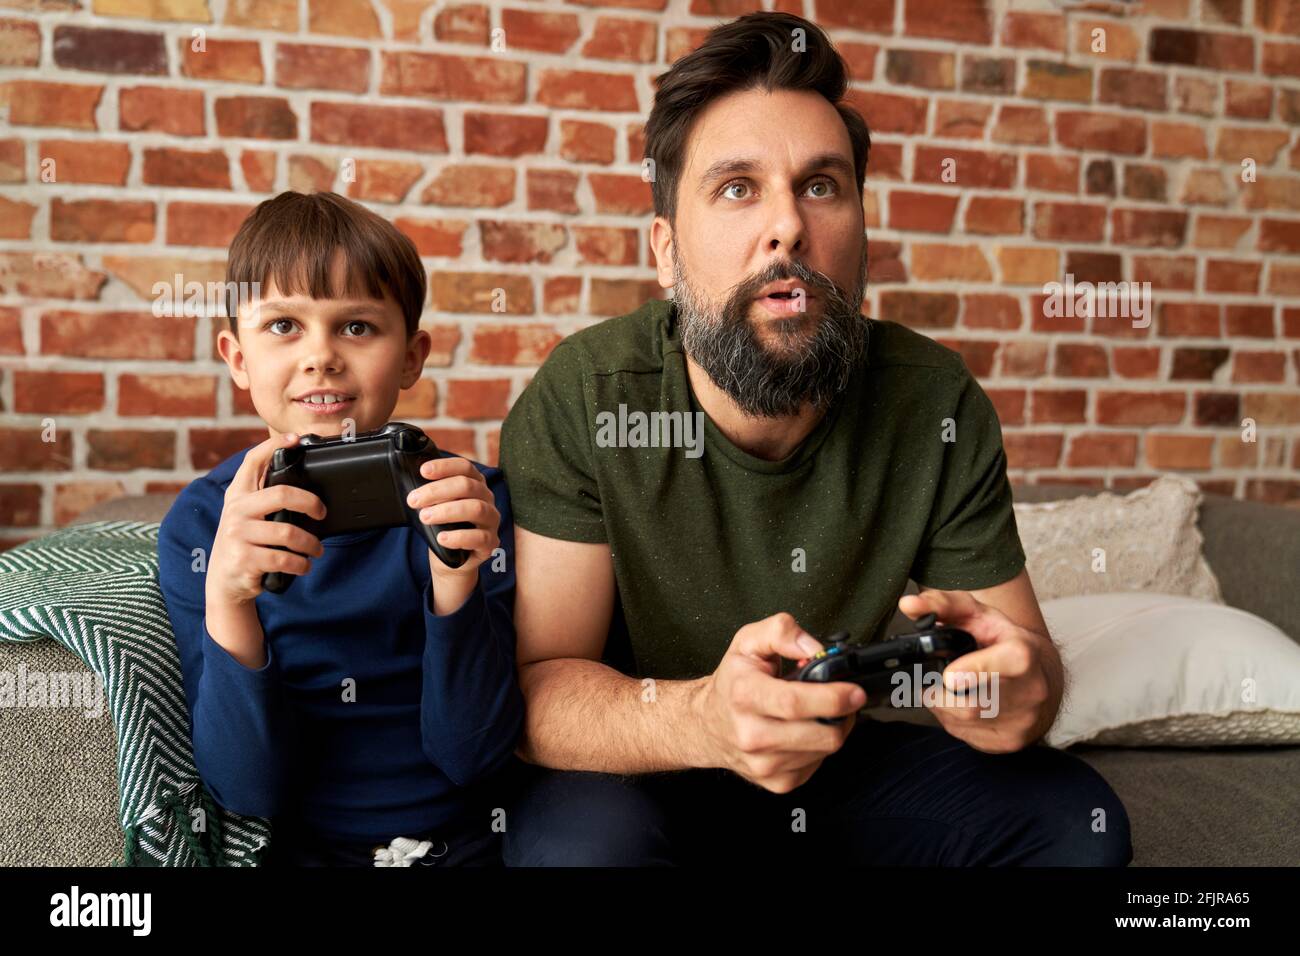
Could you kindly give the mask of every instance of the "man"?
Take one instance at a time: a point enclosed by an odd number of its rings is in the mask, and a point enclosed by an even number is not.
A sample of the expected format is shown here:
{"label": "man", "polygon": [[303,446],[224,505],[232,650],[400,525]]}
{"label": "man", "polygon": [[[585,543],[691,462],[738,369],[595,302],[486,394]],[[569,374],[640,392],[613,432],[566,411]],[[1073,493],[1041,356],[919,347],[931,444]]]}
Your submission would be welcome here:
{"label": "man", "polygon": [[[818,27],[791,14],[755,13],[714,29],[704,44],[661,77],[646,133],[656,213],[651,232],[660,281],[674,296],[576,334],[558,345],[514,407],[503,429],[501,457],[516,516],[518,664],[528,712],[518,754],[535,767],[507,818],[507,865],[638,864],[781,859],[856,863],[1125,865],[1131,858],[1128,821],[1119,800],[1096,772],[1075,757],[1036,744],[1053,723],[1063,692],[1062,666],[1037,605],[1015,527],[999,424],[990,402],[955,353],[904,327],[860,316],[867,262],[861,193],[870,139],[863,119],[840,102],[847,84],[843,62]],[[942,727],[855,718],[865,695],[849,682],[816,685],[780,680],[777,662],[807,658],[823,647],[816,638],[844,628],[859,640],[885,637],[895,605],[914,618],[929,612],[973,634],[980,647],[950,666],[944,683],[962,685],[958,671],[996,678],[996,717],[949,696],[930,708]],[[609,415],[664,414],[684,444],[694,419],[703,426],[702,450],[635,439],[610,443]],[[910,575],[925,590],[899,600]]]}

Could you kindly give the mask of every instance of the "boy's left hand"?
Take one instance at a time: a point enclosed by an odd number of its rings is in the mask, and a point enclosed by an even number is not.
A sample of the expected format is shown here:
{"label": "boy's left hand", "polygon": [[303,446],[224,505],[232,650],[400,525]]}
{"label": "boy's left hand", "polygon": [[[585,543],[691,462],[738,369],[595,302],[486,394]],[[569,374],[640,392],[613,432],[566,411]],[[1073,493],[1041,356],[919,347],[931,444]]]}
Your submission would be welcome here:
{"label": "boy's left hand", "polygon": [[408,506],[419,509],[421,523],[442,525],[465,521],[475,527],[440,532],[437,541],[445,547],[467,550],[470,555],[462,566],[454,569],[447,566],[430,550],[429,559],[434,595],[434,613],[446,614],[459,608],[477,583],[479,566],[490,557],[499,544],[498,532],[500,519],[493,494],[483,476],[469,460],[461,457],[431,459],[420,466],[420,474],[429,481],[411,492],[407,499]]}

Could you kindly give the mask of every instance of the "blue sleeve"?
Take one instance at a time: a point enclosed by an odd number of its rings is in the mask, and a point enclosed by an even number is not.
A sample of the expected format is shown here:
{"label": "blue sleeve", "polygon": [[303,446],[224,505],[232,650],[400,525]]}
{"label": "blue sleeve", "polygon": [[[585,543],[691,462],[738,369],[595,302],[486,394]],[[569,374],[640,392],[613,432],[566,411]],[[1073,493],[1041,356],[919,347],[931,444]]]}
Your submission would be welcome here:
{"label": "blue sleeve", "polygon": [[[162,523],[159,534],[159,580],[175,636],[190,719],[194,761],[201,779],[218,804],[239,814],[268,817],[276,814],[283,789],[286,718],[270,642],[266,642],[267,660],[264,666],[253,670],[235,659],[209,635],[205,621],[206,568],[220,514],[220,504],[205,503],[191,490],[182,493]],[[196,564],[195,548],[202,548],[202,564]]]}
{"label": "blue sleeve", "polygon": [[502,558],[490,558],[479,567],[479,582],[459,609],[441,617],[432,611],[432,584],[426,586],[422,598],[426,629],[421,702],[421,732],[424,754],[454,783],[464,788],[502,768],[513,753],[523,724],[524,704],[516,673],[513,604],[515,586],[513,520],[504,478],[498,469],[482,467],[501,517],[499,535]]}

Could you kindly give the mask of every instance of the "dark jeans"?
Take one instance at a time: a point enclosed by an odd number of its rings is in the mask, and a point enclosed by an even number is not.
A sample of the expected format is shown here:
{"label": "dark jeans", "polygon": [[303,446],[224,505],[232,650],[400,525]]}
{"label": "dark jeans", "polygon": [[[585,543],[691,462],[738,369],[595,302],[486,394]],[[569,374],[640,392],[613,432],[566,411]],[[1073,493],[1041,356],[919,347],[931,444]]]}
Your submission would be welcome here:
{"label": "dark jeans", "polygon": [[1009,754],[987,754],[934,727],[860,719],[842,748],[824,761],[808,782],[787,794],[773,794],[725,770],[696,770],[631,777],[598,773],[550,771],[531,766],[508,813],[503,853],[506,866],[626,866],[691,864],[1020,865],[1125,866],[1132,860],[1129,821],[1123,805],[1104,779],[1080,758],[1040,745]]}
{"label": "dark jeans", "polygon": [[[324,867],[373,866],[375,848],[388,846],[389,841],[350,842],[326,839],[297,831],[291,826],[278,822],[272,829],[271,842],[262,864],[269,867]],[[473,822],[423,833],[393,834],[422,840],[427,839],[433,843],[426,855],[413,861],[413,866],[502,866],[501,835],[492,831],[488,814],[485,810]]]}

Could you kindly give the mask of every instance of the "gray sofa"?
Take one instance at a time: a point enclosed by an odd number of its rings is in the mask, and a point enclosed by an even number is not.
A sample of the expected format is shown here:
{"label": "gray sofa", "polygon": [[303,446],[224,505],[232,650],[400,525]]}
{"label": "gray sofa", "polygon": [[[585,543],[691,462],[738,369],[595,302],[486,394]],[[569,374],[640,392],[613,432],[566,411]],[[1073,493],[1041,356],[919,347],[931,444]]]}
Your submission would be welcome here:
{"label": "gray sofa", "polygon": [[[1134,841],[1134,866],[1251,866],[1300,864],[1300,832],[1296,794],[1300,792],[1300,747],[1258,747],[1205,749],[1078,747],[1071,750],[1093,765],[1112,785],[1129,811]],[[6,711],[0,724],[0,865],[108,865],[121,860],[123,837],[117,821],[116,743],[110,720],[87,720],[74,710],[17,709]],[[1226,602],[1262,616],[1300,642],[1300,511],[1207,494],[1199,519],[1207,560],[1219,578]],[[51,640],[28,645],[0,644],[0,670],[14,670],[21,661],[30,669],[61,671],[84,670],[84,664]],[[122,498],[93,508],[77,520],[161,520],[173,496],[153,495]],[[1017,501],[1040,501],[1097,493],[1092,489],[1061,485],[1017,488]],[[933,720],[925,711],[895,719]],[[905,628],[900,614],[895,631]]]}

